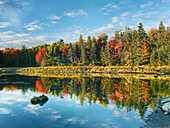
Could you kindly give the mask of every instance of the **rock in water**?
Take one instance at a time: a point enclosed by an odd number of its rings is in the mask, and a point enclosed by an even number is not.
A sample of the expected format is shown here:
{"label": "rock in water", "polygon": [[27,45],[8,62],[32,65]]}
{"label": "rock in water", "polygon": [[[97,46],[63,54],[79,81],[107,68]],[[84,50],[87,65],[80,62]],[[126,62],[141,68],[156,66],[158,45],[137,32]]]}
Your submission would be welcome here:
{"label": "rock in water", "polygon": [[41,95],[43,96],[39,96],[39,98],[40,102],[47,101],[48,101],[48,97],[43,94]]}
{"label": "rock in water", "polygon": [[160,98],[158,101],[159,106],[164,112],[164,114],[166,114],[170,113],[170,97],[165,97],[167,98]]}
{"label": "rock in water", "polygon": [[37,97],[33,96],[35,97],[31,98],[31,103],[34,104],[38,104],[40,102],[39,97]]}
{"label": "rock in water", "polygon": [[41,106],[45,104],[48,100],[48,97],[43,94],[41,96],[37,97],[33,96],[35,97],[31,98],[31,103],[35,105],[38,104]]}

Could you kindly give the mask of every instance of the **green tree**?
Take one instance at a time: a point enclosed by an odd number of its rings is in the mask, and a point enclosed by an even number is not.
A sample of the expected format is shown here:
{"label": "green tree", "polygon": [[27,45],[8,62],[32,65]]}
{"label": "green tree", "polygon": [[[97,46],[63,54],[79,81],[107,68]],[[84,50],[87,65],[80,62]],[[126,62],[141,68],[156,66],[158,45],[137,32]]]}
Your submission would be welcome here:
{"label": "green tree", "polygon": [[83,37],[80,33],[79,42],[78,43],[81,48],[81,44],[82,45],[84,41],[83,42]]}
{"label": "green tree", "polygon": [[84,42],[81,46],[81,58],[83,63],[87,63],[88,60],[86,51]]}
{"label": "green tree", "polygon": [[68,58],[70,62],[70,63],[74,63],[74,58],[73,47],[71,43],[69,44],[68,53]]}
{"label": "green tree", "polygon": [[96,40],[93,36],[92,41],[92,45],[90,53],[90,60],[94,65],[97,60],[97,47]]}

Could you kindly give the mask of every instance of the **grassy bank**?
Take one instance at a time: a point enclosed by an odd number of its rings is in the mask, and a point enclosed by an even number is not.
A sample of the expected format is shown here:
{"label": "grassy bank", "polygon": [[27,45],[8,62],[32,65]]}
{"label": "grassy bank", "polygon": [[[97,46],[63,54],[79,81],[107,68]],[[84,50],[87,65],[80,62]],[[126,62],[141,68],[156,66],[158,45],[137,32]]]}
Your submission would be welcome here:
{"label": "grassy bank", "polygon": [[[159,79],[157,78],[164,79],[170,79],[170,75],[169,74],[170,70],[170,66],[161,66],[157,67],[151,66],[140,66],[136,67],[122,66],[106,66],[108,67],[100,66],[49,66],[47,67],[32,67],[22,68],[16,67],[4,68],[0,68],[0,74],[7,74],[14,73],[22,75],[34,76],[49,77],[59,77],[63,78],[72,77],[113,77],[117,78],[128,77],[135,77],[143,79]],[[156,76],[155,73],[159,73],[161,72],[165,72],[168,74],[166,75],[162,75]]]}
{"label": "grassy bank", "polygon": [[165,72],[167,73],[170,72],[170,66],[157,66],[159,67],[151,66],[140,66],[136,67],[130,66],[106,66],[108,67],[100,66],[49,66],[47,67],[36,67],[22,68],[18,71],[22,72],[26,72],[43,73],[61,73],[135,73],[148,74],[152,74],[156,73]]}
{"label": "grassy bank", "polygon": [[19,70],[17,72],[22,75],[34,76],[49,77],[58,77],[62,78],[73,77],[113,77],[117,78],[128,77],[135,77],[143,79],[170,79],[170,75],[163,75],[155,76],[155,73],[164,72],[170,72],[170,66],[151,67],[149,66],[132,67],[126,66],[106,66],[108,67],[100,66],[49,66],[47,67],[36,67],[22,68]]}

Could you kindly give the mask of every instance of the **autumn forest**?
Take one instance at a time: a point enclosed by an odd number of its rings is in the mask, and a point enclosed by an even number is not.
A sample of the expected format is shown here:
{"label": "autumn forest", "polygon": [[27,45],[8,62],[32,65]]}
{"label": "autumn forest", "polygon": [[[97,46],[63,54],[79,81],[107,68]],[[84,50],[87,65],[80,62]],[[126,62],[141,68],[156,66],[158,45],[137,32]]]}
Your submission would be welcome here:
{"label": "autumn forest", "polygon": [[81,34],[78,42],[70,43],[64,43],[64,40],[60,39],[60,40],[51,44],[45,44],[30,48],[26,48],[23,44],[21,49],[8,48],[0,50],[0,66],[5,67],[16,67],[51,66],[77,66],[89,65],[108,66],[115,65],[128,66],[151,65],[157,66],[166,65],[170,64],[170,48],[170,28],[164,26],[161,21],[158,28],[151,28],[147,33],[144,29],[142,23],[139,23],[137,30],[126,27],[124,31],[120,30],[115,32],[115,35],[108,40],[108,35],[104,33],[100,35],[96,38],[90,36],[85,40]]}

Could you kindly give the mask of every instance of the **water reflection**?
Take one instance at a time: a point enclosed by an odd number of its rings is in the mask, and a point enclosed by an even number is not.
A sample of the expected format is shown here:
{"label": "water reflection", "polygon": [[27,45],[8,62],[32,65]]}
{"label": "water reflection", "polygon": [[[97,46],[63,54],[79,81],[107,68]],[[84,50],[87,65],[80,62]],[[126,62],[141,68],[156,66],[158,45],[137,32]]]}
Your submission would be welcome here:
{"label": "water reflection", "polygon": [[12,91],[21,89],[22,94],[25,94],[29,89],[33,92],[37,92],[45,94],[51,94],[60,98],[61,99],[69,97],[70,98],[76,97],[80,101],[78,101],[82,107],[85,101],[87,101],[89,105],[94,104],[97,102],[101,105],[105,107],[110,105],[115,104],[116,108],[125,109],[127,113],[133,110],[138,111],[141,118],[143,118],[148,108],[154,109],[157,106],[154,103],[154,101],[160,98],[170,96],[170,87],[169,80],[152,79],[148,80],[147,79],[141,80],[143,79],[129,78],[104,78],[100,77],[90,78],[63,78],[65,79],[57,78],[46,78],[34,77],[33,79],[29,79],[23,76],[17,77],[19,76],[2,76],[0,85],[0,90],[8,90]]}

